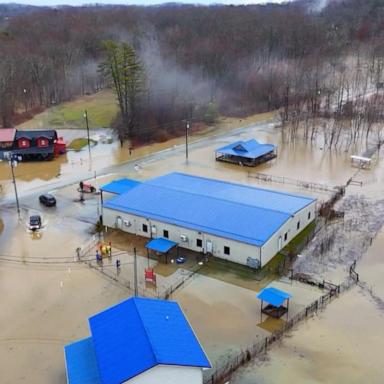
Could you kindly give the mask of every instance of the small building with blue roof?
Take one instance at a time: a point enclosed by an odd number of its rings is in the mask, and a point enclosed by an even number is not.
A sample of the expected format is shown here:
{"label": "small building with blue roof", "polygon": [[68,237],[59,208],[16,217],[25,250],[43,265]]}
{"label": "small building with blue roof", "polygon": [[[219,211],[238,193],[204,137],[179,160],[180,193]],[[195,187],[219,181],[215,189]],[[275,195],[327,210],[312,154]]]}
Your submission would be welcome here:
{"label": "small building with blue roof", "polygon": [[254,166],[271,160],[277,157],[277,147],[272,144],[263,144],[254,139],[246,141],[237,141],[228,145],[218,148],[215,152],[216,160],[236,164],[247,166]]}
{"label": "small building with blue roof", "polygon": [[171,384],[179,384],[182,377],[183,384],[203,384],[202,370],[212,367],[195,334],[179,305],[175,302],[171,301],[135,297],[131,298],[89,318],[89,325],[92,336],[68,345],[64,349],[68,384],[119,384],[123,383],[138,384],[150,384],[154,383]]}
{"label": "small building with blue roof", "polygon": [[165,238],[178,244],[179,248],[185,248],[255,268],[262,267],[296,236],[315,219],[315,211],[316,199],[304,196],[211,179],[175,172],[141,182],[124,193],[103,203],[103,222],[105,226],[122,230],[129,233],[146,237],[150,239]]}

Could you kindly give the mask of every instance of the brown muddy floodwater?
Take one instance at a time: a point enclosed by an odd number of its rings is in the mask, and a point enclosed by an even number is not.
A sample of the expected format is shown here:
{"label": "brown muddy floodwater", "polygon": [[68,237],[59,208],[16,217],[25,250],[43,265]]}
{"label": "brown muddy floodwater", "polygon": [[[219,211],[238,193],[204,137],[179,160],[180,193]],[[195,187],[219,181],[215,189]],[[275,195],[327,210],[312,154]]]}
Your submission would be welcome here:
{"label": "brown muddy floodwater", "polygon": [[[117,143],[98,145],[92,148],[92,168],[89,163],[87,151],[71,152],[51,162],[41,163],[22,163],[15,169],[18,183],[22,204],[21,221],[17,222],[14,206],[0,207],[0,285],[3,309],[0,314],[0,383],[65,384],[63,346],[67,343],[89,335],[87,317],[129,296],[131,292],[83,264],[74,263],[75,249],[91,238],[89,232],[99,213],[96,196],[87,196],[85,204],[79,204],[75,185],[69,185],[77,178],[91,177],[108,167],[108,177],[96,180],[99,184],[121,176],[144,179],[176,171],[309,195],[325,201],[330,194],[313,190],[303,189],[295,185],[259,182],[249,176],[256,172],[333,185],[343,184],[357,171],[350,166],[349,157],[351,153],[323,151],[320,147],[312,147],[299,140],[292,144],[283,143],[280,131],[270,123],[214,138],[200,136],[200,141],[190,146],[189,159],[186,163],[182,139],[138,149],[129,154],[128,148],[121,149]],[[298,325],[291,337],[271,349],[269,362],[252,364],[237,374],[234,383],[253,383],[295,382],[300,383],[343,382],[343,377],[349,378],[348,383],[358,378],[374,383],[383,366],[379,358],[383,342],[382,312],[378,310],[382,293],[381,270],[383,263],[380,250],[384,242],[378,237],[375,243],[382,241],[365,266],[362,260],[358,265],[366,288],[357,288],[336,300],[316,319]],[[224,273],[217,279],[206,275],[197,275],[171,297],[181,304],[212,362],[234,353],[254,340],[280,327],[282,323],[260,318],[260,307],[253,284],[236,285],[236,278]],[[278,159],[254,169],[215,162],[214,149],[237,140],[252,138],[278,145]],[[370,171],[361,171],[358,176],[365,182],[364,187],[351,186],[347,193],[366,193],[374,199],[382,194],[383,167],[380,163]],[[293,315],[318,297],[319,292],[308,286],[290,285],[285,281],[271,283],[292,292],[295,296],[290,306]],[[36,196],[30,199],[27,194],[35,188],[53,189],[59,205],[53,210],[39,206]],[[0,196],[13,197],[9,165],[3,161],[0,165],[0,182],[3,186]],[[29,215],[39,213],[43,216],[44,228],[37,236],[29,233],[26,225]],[[123,270],[132,275],[132,257],[128,253]],[[165,269],[150,263],[164,275],[161,284],[166,281]],[[143,256],[141,268],[149,261]],[[122,249],[132,244],[123,241]],[[373,296],[368,290],[373,285]],[[116,165],[126,160],[130,163]],[[348,372],[347,361],[351,362]],[[163,151],[149,155],[156,150]]]}
{"label": "brown muddy floodwater", "polygon": [[325,383],[356,384],[364,382],[375,384],[383,383],[384,372],[383,357],[384,335],[384,281],[382,277],[384,273],[384,257],[382,252],[384,244],[384,232],[381,232],[357,267],[363,287],[356,287],[333,302],[322,312],[317,316],[297,326],[295,330],[278,344],[274,345],[265,358],[255,361],[238,371],[231,380],[230,384],[275,384],[284,382],[289,383],[311,383],[316,384]]}

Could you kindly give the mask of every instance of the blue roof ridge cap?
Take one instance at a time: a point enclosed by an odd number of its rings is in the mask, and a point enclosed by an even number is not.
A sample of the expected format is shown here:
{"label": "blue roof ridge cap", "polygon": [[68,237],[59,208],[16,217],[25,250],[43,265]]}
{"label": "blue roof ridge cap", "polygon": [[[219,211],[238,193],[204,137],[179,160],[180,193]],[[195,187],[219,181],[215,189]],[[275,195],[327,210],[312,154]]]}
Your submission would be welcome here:
{"label": "blue roof ridge cap", "polygon": [[[237,204],[246,207],[257,208],[262,209],[267,211],[276,212],[291,217],[295,216],[293,214],[275,209],[270,208],[266,208],[258,205],[258,206],[248,204],[241,202],[235,201],[237,202],[220,197],[215,197],[206,195],[202,195],[198,193],[194,192],[181,190],[170,187],[164,186],[155,185],[146,182],[145,184],[149,185],[152,187],[180,192],[187,194],[198,196],[202,196],[207,199],[223,201],[234,204]],[[230,183],[229,181],[228,184],[237,185],[242,186],[242,184]],[[211,180],[203,177],[197,176],[195,176],[199,178],[209,180]],[[228,182],[222,181],[219,182],[223,183],[227,183]],[[253,188],[251,187],[247,187],[251,189]],[[295,195],[292,196],[296,197]]]}
{"label": "blue roof ridge cap", "polygon": [[[181,366],[177,364],[173,364],[159,361],[160,360],[156,354],[156,349],[153,344],[152,345],[151,339],[148,335],[147,328],[136,305],[137,301],[142,299],[139,297],[134,297],[133,300],[140,319],[142,323],[147,337],[155,358],[156,363],[157,362],[156,366],[158,365]],[[171,303],[177,306],[180,310],[185,320],[193,334],[196,340],[196,341],[203,352],[205,357],[209,364],[209,367],[203,367],[206,368],[211,368],[212,366],[205,351],[202,347],[200,342],[194,331],[194,330],[180,305],[175,301],[171,300],[165,300],[169,303]],[[152,298],[145,298],[145,300],[149,299],[151,300],[158,301],[158,299]],[[191,365],[186,365],[182,365],[185,366],[197,367],[199,366]]]}
{"label": "blue roof ridge cap", "polygon": [[[145,335],[151,348],[152,353],[154,357],[154,361],[157,363],[153,366],[159,365],[159,361],[158,357],[156,353],[156,349],[153,344],[148,334],[148,331],[144,321],[143,320],[140,312],[138,308],[137,307],[137,301],[141,299],[138,297],[133,297],[132,299],[135,305],[134,305],[141,323],[145,332]],[[150,298],[152,300],[156,300],[158,299]]]}
{"label": "blue roof ridge cap", "polygon": [[[207,232],[219,237],[223,238],[222,234],[228,234],[237,235],[235,236],[244,240],[242,241],[251,244],[255,244],[256,242],[260,243],[259,245],[265,244],[265,242],[269,240],[271,236],[266,240],[264,240],[257,238],[251,238],[247,236],[242,236],[238,234],[231,232],[220,230],[221,234],[214,233],[217,231],[212,231],[213,228],[200,224],[199,227],[202,228],[207,229]],[[164,215],[156,214],[152,214],[146,211],[139,210],[135,209],[130,209],[125,211],[134,214],[140,214],[145,213],[149,217],[155,217],[155,219],[163,219],[163,217],[166,221],[170,217]],[[183,220],[178,219],[177,222],[185,224],[185,228],[193,228],[197,225],[186,222]],[[105,207],[111,209],[118,210],[116,211],[121,211],[121,208],[107,206],[114,202],[110,201],[105,203]],[[283,213],[288,216],[283,224],[285,224],[288,220],[292,218],[291,214]],[[242,242],[238,238],[237,241]],[[237,240],[232,238],[235,242]]]}
{"label": "blue roof ridge cap", "polygon": [[[207,177],[199,176],[181,172],[172,172],[163,176],[174,174],[186,176],[196,178],[203,179],[205,180],[218,182],[222,184],[229,184],[242,187],[249,189],[254,189],[266,191],[277,194],[280,194],[293,197],[310,200],[311,201],[316,201],[316,199],[312,197],[301,195],[294,195],[296,194],[281,191],[277,191],[272,189],[266,188],[262,188],[250,185],[238,183],[217,179],[211,179]],[[153,179],[149,179],[149,180],[145,181],[145,183],[149,181]],[[155,179],[158,177],[154,178]]]}
{"label": "blue roof ridge cap", "polygon": [[215,149],[215,152],[220,152],[220,151],[229,149],[230,150],[235,150],[235,148],[239,145],[243,147],[245,152],[249,152],[255,149],[255,144],[258,148],[263,147],[270,147],[273,149],[277,148],[277,145],[270,143],[263,143],[255,139],[250,139],[248,140],[238,140],[220,147],[220,148]]}
{"label": "blue roof ridge cap", "polygon": [[[145,327],[141,316],[136,305],[136,303],[137,297],[130,297],[132,298],[125,299],[116,304],[115,304],[100,312],[92,316],[88,319],[88,323],[90,323],[90,319],[93,317],[97,316],[100,314],[113,309],[113,308],[117,307],[122,304],[131,299],[132,299],[134,303],[134,307],[136,311],[141,324],[145,332],[144,332],[149,344],[151,346],[151,350],[154,358],[155,363],[156,362],[150,369],[158,365],[159,364],[155,355],[153,351],[153,346],[149,339],[146,328]],[[142,370],[135,375],[131,377],[126,377],[124,382],[132,379],[132,378],[137,376],[144,372],[148,371],[146,370]],[[99,372],[100,372],[100,367],[98,359],[96,355],[96,361]],[[91,337],[93,343],[93,334]]]}

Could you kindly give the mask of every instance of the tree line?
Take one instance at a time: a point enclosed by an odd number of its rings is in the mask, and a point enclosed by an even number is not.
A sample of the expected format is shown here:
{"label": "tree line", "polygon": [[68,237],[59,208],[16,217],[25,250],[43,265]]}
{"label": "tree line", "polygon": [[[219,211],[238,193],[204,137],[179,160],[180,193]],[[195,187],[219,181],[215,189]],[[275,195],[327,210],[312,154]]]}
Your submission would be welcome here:
{"label": "tree line", "polygon": [[[159,137],[178,132],[184,126],[183,119],[210,122],[217,112],[238,116],[279,108],[283,110],[283,121],[292,116],[292,112],[308,108],[316,114],[320,104],[331,104],[345,82],[342,78],[348,70],[348,58],[357,54],[375,61],[376,83],[382,82],[380,61],[384,55],[383,25],[384,7],[381,0],[356,0],[330,1],[323,9],[314,11],[314,1],[309,0],[283,4],[236,6],[192,6],[175,4],[157,7],[114,6],[66,7],[56,9],[44,8],[6,18],[0,24],[0,120],[3,127],[12,126],[15,113],[51,106],[84,94],[93,93],[111,85],[115,89],[121,111],[115,123],[122,139],[142,135]],[[114,51],[122,69],[131,70],[135,66],[137,71],[120,76],[120,82],[126,86],[125,91],[137,86],[136,92],[119,92],[108,61],[113,58]],[[134,83],[125,81],[134,78]],[[338,79],[339,83],[329,79]]]}

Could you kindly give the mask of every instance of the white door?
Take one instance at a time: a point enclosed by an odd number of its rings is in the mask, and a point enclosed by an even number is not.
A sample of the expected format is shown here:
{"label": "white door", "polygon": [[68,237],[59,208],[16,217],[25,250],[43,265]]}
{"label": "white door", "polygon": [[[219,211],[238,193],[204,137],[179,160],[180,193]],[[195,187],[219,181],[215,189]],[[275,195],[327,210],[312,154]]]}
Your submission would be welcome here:
{"label": "white door", "polygon": [[279,236],[278,241],[278,250],[280,251],[282,248],[282,238],[283,237]]}
{"label": "white door", "polygon": [[206,243],[206,253],[208,253],[212,254],[213,250],[213,246],[211,241],[209,240],[207,240]]}
{"label": "white door", "polygon": [[118,216],[116,218],[115,227],[119,229],[122,229],[122,226],[123,222],[122,217]]}

